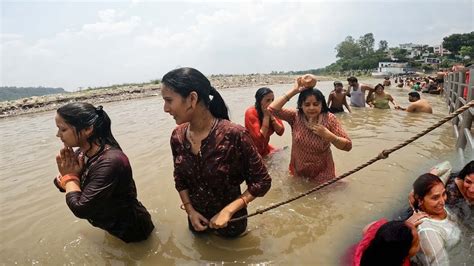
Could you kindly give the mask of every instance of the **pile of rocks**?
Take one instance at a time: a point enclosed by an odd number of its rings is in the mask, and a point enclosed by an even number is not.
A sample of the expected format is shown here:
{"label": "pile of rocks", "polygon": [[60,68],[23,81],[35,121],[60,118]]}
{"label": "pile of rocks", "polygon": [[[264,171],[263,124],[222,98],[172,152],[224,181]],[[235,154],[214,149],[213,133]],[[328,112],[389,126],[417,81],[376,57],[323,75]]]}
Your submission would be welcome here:
{"label": "pile of rocks", "polygon": [[[66,103],[78,101],[86,101],[94,104],[106,102],[127,100],[160,95],[160,84],[149,84],[116,86],[101,88],[84,90],[78,92],[38,96],[11,101],[6,101],[0,102],[0,118],[22,114],[53,110]],[[275,84],[292,84],[298,75],[280,75],[258,74],[252,74],[250,75],[213,75],[209,77],[211,83],[216,89],[220,89],[240,87],[263,86]],[[323,80],[329,79],[326,77],[317,77]]]}

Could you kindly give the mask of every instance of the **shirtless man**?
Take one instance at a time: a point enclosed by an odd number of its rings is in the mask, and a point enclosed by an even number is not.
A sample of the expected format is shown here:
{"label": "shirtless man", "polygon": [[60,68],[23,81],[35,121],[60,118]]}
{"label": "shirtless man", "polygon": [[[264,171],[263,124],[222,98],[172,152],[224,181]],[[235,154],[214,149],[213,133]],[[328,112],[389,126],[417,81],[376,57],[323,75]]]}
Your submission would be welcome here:
{"label": "shirtless man", "polygon": [[351,113],[351,109],[346,100],[346,95],[344,91],[343,90],[343,85],[341,81],[335,81],[334,84],[334,90],[329,94],[328,101],[328,105],[331,113],[345,112],[344,111],[343,106],[345,106],[349,112],[350,113]]}
{"label": "shirtless man", "polygon": [[411,103],[407,108],[399,107],[395,109],[406,111],[409,112],[416,112],[433,113],[432,108],[430,104],[427,100],[423,99],[420,98],[420,94],[417,92],[413,91],[408,94],[409,96],[409,100]]}
{"label": "shirtless man", "polygon": [[[375,90],[371,87],[367,85],[363,84],[359,84],[357,78],[355,77],[349,77],[347,80],[349,84],[349,87],[345,95],[351,98],[351,106],[358,107],[365,107],[365,103],[370,99],[374,91]],[[367,96],[367,98],[365,98],[365,91],[369,92]],[[351,91],[352,88],[352,93]]]}

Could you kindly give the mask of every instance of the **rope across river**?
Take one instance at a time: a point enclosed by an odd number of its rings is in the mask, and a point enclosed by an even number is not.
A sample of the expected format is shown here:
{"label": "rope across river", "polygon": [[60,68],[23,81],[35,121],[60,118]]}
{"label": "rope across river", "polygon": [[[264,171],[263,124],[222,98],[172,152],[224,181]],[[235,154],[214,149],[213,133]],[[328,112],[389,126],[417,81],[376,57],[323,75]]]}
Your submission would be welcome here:
{"label": "rope across river", "polygon": [[285,201],[271,205],[262,209],[258,209],[253,213],[235,218],[231,219],[230,222],[236,221],[248,218],[268,211],[289,203],[301,198],[321,189],[342,179],[374,163],[379,160],[388,158],[389,155],[395,151],[400,149],[437,128],[448,121],[472,107],[474,106],[474,99],[442,119],[428,128],[409,139],[389,149],[383,150],[379,155],[375,157],[363,164],[337,177],[319,185],[307,191]]}

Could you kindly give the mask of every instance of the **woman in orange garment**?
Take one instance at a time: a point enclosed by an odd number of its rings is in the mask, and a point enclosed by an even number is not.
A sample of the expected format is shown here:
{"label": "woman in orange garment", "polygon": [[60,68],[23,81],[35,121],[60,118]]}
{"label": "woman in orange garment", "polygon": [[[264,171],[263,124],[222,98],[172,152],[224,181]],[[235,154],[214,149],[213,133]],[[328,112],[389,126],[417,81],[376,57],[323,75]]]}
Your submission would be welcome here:
{"label": "woman in orange garment", "polygon": [[267,155],[275,149],[269,143],[270,137],[275,131],[280,137],[284,132],[284,127],[282,121],[270,114],[267,108],[274,100],[274,94],[271,89],[265,87],[258,89],[255,95],[256,101],[254,106],[248,108],[245,113],[245,126],[250,133],[252,139],[260,155],[263,157]]}

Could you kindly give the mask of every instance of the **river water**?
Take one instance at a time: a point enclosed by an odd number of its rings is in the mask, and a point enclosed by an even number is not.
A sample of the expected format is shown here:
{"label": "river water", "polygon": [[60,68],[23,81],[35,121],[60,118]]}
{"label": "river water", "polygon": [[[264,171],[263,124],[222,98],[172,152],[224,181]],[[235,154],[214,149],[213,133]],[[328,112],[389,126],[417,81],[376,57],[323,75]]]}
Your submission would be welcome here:
{"label": "river water", "polygon": [[[55,136],[54,111],[8,118],[0,120],[0,237],[0,264],[42,264],[47,265],[70,264],[95,264],[118,265],[133,264],[154,265],[214,263],[219,264],[306,264],[335,265],[348,247],[360,238],[361,230],[367,223],[382,217],[391,218],[406,202],[407,194],[414,179],[440,161],[449,160],[457,170],[461,167],[455,159],[453,128],[448,123],[390,156],[318,192],[249,220],[248,235],[230,241],[214,235],[196,236],[188,231],[185,211],[179,209],[180,202],[178,194],[174,188],[172,157],[168,139],[175,125],[171,116],[163,112],[163,101],[160,97],[103,104],[111,118],[114,135],[131,161],[140,201],[150,210],[156,228],[149,240],[142,243],[125,244],[85,221],[76,218],[65,205],[64,194],[58,192],[51,181],[57,173],[55,157],[62,144]],[[385,148],[389,148],[405,140],[434,123],[448,113],[442,96],[422,95],[434,105],[435,114],[410,114],[394,110],[354,109],[354,113],[337,115],[354,143],[350,153],[332,149],[338,175],[350,170],[372,158]],[[290,148],[285,148],[266,161],[273,180],[271,189],[264,198],[259,198],[249,205],[250,212],[296,195],[312,188],[313,184],[288,176]],[[245,108],[253,104],[256,86],[220,90],[231,111],[231,120],[243,125]],[[407,90],[392,87],[386,89],[402,107],[408,104]],[[278,147],[291,146],[291,132],[287,123],[283,137],[272,136],[271,143]],[[326,96],[332,87],[332,82],[320,82],[318,86]],[[291,85],[271,86],[277,97],[287,90]],[[296,98],[286,105],[296,106]],[[370,84],[376,84],[376,80],[366,80]]]}

